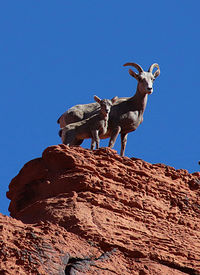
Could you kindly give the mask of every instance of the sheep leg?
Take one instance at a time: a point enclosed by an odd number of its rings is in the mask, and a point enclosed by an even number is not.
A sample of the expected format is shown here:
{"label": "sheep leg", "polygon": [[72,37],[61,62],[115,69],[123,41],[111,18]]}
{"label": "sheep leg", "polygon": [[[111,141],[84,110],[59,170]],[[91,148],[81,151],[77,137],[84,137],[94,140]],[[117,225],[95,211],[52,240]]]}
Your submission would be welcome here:
{"label": "sheep leg", "polygon": [[68,145],[66,146],[71,146],[75,145],[77,140],[76,139],[75,134],[73,130],[69,130],[69,131],[64,132],[66,133],[62,133],[62,136],[63,144]]}
{"label": "sheep leg", "polygon": [[57,123],[61,124],[60,125],[60,128],[62,128],[66,126],[66,124],[65,120],[64,115],[60,115],[62,116],[58,119]]}
{"label": "sheep leg", "polygon": [[80,145],[81,145],[84,140],[85,139],[79,139],[81,140],[77,140],[75,145],[79,146]]}
{"label": "sheep leg", "polygon": [[127,137],[128,133],[124,134],[125,133],[121,133],[121,150],[120,155],[123,156],[124,156],[125,149],[127,142]]}
{"label": "sheep leg", "polygon": [[65,138],[63,142],[63,144],[66,144],[64,145],[70,146],[74,145],[74,140],[73,139]]}
{"label": "sheep leg", "polygon": [[72,140],[71,141],[69,144],[70,148],[72,146],[78,146],[79,144],[79,140],[76,138],[75,138]]}
{"label": "sheep leg", "polygon": [[95,143],[96,145],[96,149],[99,149],[99,139],[100,141],[99,136],[99,131],[97,130],[93,131],[92,132],[92,137],[91,146],[91,150],[94,150],[95,148]]}
{"label": "sheep leg", "polygon": [[115,144],[117,137],[121,130],[121,127],[119,126],[112,131],[109,143],[109,147],[112,148],[113,148],[114,144]]}

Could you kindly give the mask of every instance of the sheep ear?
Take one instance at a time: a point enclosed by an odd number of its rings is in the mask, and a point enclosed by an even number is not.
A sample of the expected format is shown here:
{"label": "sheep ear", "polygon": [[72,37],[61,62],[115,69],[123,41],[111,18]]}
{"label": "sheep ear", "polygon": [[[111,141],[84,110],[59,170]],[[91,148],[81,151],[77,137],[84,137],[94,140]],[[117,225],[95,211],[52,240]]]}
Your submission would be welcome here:
{"label": "sheep ear", "polygon": [[116,96],[110,100],[112,101],[110,102],[114,103],[118,100],[118,96]]}
{"label": "sheep ear", "polygon": [[160,74],[160,70],[158,69],[159,70],[155,70],[157,71],[153,74],[155,80]]}
{"label": "sheep ear", "polygon": [[101,102],[101,99],[97,96],[95,94],[94,99],[95,101],[99,103]]}
{"label": "sheep ear", "polygon": [[137,74],[131,69],[129,69],[129,74],[135,78],[137,80],[139,80],[138,74]]}

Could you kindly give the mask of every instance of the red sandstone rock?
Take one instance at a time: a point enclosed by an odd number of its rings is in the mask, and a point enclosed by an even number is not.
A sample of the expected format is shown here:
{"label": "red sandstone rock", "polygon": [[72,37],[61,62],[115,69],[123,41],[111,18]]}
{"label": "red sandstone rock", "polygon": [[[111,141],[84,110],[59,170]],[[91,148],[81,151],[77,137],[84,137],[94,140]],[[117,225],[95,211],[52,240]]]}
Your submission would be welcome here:
{"label": "red sandstone rock", "polygon": [[[178,170],[162,164],[151,164],[139,159],[131,159],[117,155],[115,151],[105,148],[93,151],[87,150],[80,147],[70,148],[64,145],[50,146],[44,151],[42,157],[28,162],[11,182],[7,195],[11,202],[9,208],[12,218],[0,216],[0,238],[2,235],[3,255],[0,251],[0,259],[2,263],[0,274],[125,274],[156,274],[160,275],[177,274],[200,274],[200,172],[190,174],[185,170]],[[69,260],[69,255],[74,258],[74,273],[72,264]],[[87,258],[87,262],[82,260]],[[34,259],[32,263],[30,259]]]}

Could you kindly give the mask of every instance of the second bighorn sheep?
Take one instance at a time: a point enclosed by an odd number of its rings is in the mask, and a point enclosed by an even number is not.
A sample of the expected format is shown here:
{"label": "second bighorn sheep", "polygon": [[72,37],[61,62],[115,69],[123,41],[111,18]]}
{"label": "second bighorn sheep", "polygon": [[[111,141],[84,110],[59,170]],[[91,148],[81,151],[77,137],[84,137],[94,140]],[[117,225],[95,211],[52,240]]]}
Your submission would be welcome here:
{"label": "second bighorn sheep", "polygon": [[61,136],[63,143],[69,146],[80,144],[83,140],[88,138],[92,138],[91,147],[93,151],[96,143],[96,147],[98,150],[99,146],[99,143],[100,137],[106,134],[108,126],[108,120],[110,111],[113,104],[118,98],[117,96],[115,97],[111,100],[105,99],[101,100],[98,96],[94,96],[95,101],[100,105],[100,109],[98,113],[94,115],[89,118],[82,120],[78,122],[72,123],[64,127],[59,131],[59,135]]}

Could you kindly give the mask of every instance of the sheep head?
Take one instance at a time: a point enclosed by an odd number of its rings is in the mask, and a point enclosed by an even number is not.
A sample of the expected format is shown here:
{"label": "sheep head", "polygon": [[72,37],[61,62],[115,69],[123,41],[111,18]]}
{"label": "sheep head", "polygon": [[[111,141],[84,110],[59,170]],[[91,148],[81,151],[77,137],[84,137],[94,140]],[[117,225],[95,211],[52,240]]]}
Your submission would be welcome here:
{"label": "sheep head", "polygon": [[[122,66],[131,66],[135,67],[138,71],[138,73],[136,73],[131,69],[129,69],[129,74],[135,78],[138,82],[138,91],[144,94],[152,94],[153,90],[153,83],[155,79],[159,76],[160,72],[159,65],[156,63],[152,64],[147,72],[143,70],[141,66],[135,63],[127,63]],[[154,68],[157,68],[157,70],[153,73]]]}
{"label": "sheep head", "polygon": [[97,96],[95,94],[94,99],[95,101],[100,104],[101,109],[101,113],[106,116],[108,115],[110,111],[113,104],[117,101],[118,97],[116,96],[110,100],[108,99],[102,99],[102,100]]}

